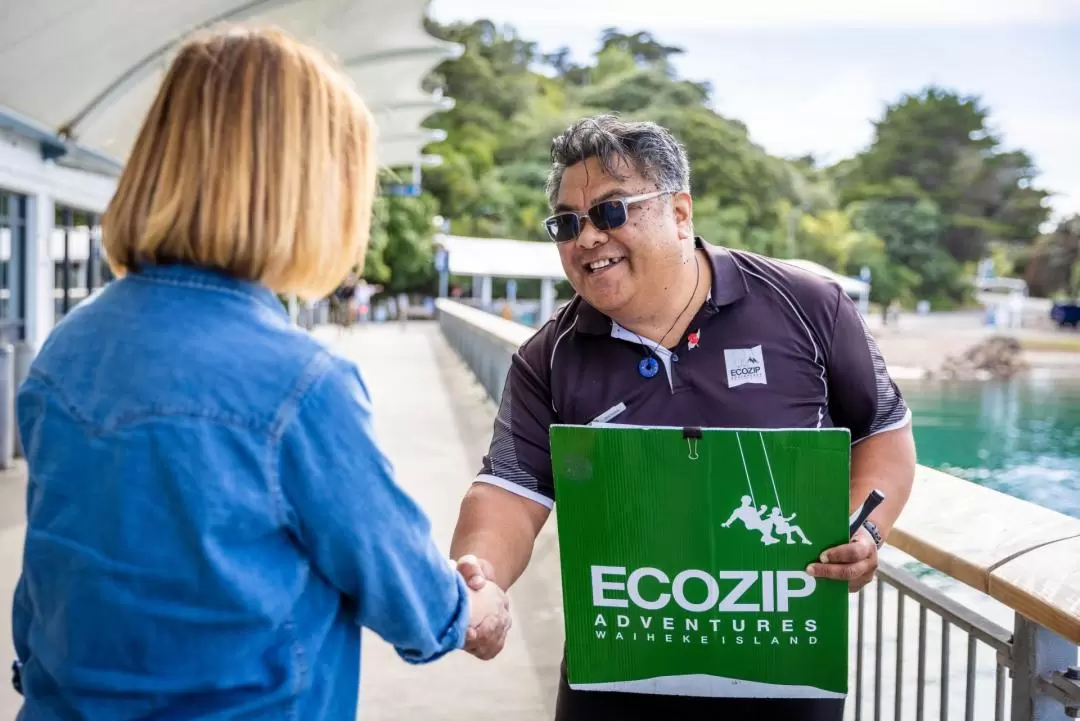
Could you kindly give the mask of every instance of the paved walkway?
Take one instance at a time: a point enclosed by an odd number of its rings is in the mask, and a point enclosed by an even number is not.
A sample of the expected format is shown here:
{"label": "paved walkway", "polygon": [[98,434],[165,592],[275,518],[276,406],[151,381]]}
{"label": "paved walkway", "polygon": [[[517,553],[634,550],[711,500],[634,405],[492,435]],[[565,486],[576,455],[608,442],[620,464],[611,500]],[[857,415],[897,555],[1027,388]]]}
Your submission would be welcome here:
{"label": "paved walkway", "polygon": [[[340,344],[342,349],[358,361],[373,397],[377,432],[396,469],[400,483],[429,513],[438,543],[448,551],[460,501],[487,450],[495,410],[469,372],[462,365],[432,323],[411,323],[407,332],[391,326],[368,326]],[[365,650],[359,718],[365,721],[436,719],[539,721],[552,718],[563,634],[555,525],[552,518],[541,534],[530,567],[510,593],[515,623],[505,651],[492,661],[481,662],[463,652],[426,667],[410,667],[399,660],[389,647],[369,634]]]}
{"label": "paved walkway", "polygon": [[0,471],[0,719],[9,720],[15,718],[20,699],[9,683],[11,662],[14,656],[11,631],[11,603],[21,564],[25,515],[25,467],[20,461],[13,470]]}

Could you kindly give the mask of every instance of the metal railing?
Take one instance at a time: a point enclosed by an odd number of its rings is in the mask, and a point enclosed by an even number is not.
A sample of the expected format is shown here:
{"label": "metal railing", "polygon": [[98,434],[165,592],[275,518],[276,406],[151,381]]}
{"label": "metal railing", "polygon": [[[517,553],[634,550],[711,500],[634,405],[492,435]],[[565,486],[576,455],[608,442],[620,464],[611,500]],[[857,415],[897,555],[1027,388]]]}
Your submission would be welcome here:
{"label": "metal railing", "polygon": [[[917,719],[1014,720],[1080,718],[1080,669],[1076,669],[1077,645],[1047,630],[1004,605],[1000,609],[1014,616],[1014,629],[1010,629],[895,565],[882,563],[875,583],[855,595],[853,676],[847,718],[857,721],[864,719]],[[967,650],[958,656],[952,649],[958,636],[964,640]],[[1032,673],[1038,664],[1048,667],[1044,673]],[[994,602],[984,596],[983,605]]]}
{"label": "metal railing", "polygon": [[[1040,508],[1037,523],[1045,523],[1049,513],[1059,530],[1054,537],[1015,551],[992,563],[962,557],[935,534],[937,518],[919,518],[923,510],[910,502],[894,534],[899,551],[886,545],[876,581],[851,597],[851,680],[845,717],[850,720],[963,719],[967,721],[1053,721],[1080,717],[1080,671],[1076,649],[1080,639],[1080,591],[1063,603],[1042,591],[1063,586],[1052,574],[1080,573],[1080,522]],[[441,298],[435,312],[444,336],[494,401],[498,402],[513,353],[535,330]],[[970,501],[956,494],[978,493],[969,503],[986,503],[985,494],[996,494],[992,500],[1022,514],[1033,505],[972,484],[949,486],[949,499],[959,506]],[[1039,555],[1060,546],[1063,561],[1031,580],[1001,574],[1030,557],[1035,565],[1047,558]],[[922,468],[913,495],[935,486],[937,473]],[[956,654],[954,644],[959,638],[966,642],[966,651]],[[978,520],[972,520],[971,536],[979,539]],[[919,575],[902,567],[911,564],[918,568]],[[962,566],[964,574],[949,571]]]}
{"label": "metal railing", "polygon": [[[1011,661],[1011,632],[894,565],[882,564],[876,581],[856,596],[853,691],[849,701],[849,719],[957,719],[1005,719],[1010,682],[1005,672]],[[966,636],[966,654],[958,660],[951,650],[955,631]],[[952,692],[962,687],[963,694]]]}

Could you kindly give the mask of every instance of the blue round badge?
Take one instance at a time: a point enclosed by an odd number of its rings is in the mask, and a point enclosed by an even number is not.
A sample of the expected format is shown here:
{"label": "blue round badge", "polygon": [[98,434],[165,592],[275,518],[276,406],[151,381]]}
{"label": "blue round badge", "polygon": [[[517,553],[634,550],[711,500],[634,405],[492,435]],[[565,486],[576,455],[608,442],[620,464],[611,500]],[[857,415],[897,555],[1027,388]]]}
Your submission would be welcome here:
{"label": "blue round badge", "polygon": [[659,362],[654,358],[650,357],[641,360],[639,364],[639,372],[642,377],[647,378],[651,378],[656,376],[659,370]]}

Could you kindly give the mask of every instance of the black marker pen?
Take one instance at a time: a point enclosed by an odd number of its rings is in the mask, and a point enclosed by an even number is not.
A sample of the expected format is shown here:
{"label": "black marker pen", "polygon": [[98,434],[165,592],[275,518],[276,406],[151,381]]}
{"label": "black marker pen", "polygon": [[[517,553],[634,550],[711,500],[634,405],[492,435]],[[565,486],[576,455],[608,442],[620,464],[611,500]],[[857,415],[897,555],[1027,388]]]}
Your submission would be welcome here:
{"label": "black marker pen", "polygon": [[849,520],[849,537],[854,537],[857,531],[872,512],[885,500],[885,495],[879,490],[874,488],[863,503],[851,516]]}

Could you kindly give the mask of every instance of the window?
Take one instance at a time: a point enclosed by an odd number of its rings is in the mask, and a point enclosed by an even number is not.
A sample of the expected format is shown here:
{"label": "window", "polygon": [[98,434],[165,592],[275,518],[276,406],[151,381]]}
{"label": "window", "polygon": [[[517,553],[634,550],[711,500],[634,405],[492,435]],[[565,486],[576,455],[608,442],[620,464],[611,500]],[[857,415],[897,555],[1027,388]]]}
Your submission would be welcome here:
{"label": "window", "polygon": [[27,197],[0,189],[0,342],[13,343],[25,338],[26,291],[26,225]]}
{"label": "window", "polygon": [[54,264],[54,308],[57,322],[79,303],[113,279],[102,252],[100,216],[84,211],[57,205],[54,229],[50,244],[50,254]]}

